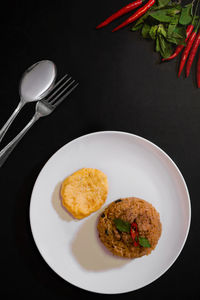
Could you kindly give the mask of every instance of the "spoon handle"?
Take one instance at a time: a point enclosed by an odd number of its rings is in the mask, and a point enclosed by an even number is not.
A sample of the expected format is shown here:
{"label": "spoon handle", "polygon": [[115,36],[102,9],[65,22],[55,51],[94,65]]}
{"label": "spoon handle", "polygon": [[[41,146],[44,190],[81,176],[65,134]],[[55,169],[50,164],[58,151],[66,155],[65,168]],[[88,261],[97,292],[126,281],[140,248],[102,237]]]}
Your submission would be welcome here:
{"label": "spoon handle", "polygon": [[33,125],[41,116],[41,115],[36,112],[32,118],[29,122],[15,138],[0,151],[0,167],[2,166],[8,157],[19,142],[25,134]]}
{"label": "spoon handle", "polygon": [[0,143],[3,138],[8,129],[20,111],[24,105],[24,102],[22,101],[20,101],[18,105],[12,114],[4,125],[0,130]]}

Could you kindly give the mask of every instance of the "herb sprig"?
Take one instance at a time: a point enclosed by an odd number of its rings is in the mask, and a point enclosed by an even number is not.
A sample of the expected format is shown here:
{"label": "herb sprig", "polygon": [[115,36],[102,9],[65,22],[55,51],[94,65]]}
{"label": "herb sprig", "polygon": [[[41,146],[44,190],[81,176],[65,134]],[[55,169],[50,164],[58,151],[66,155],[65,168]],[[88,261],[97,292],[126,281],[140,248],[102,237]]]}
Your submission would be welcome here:
{"label": "herb sprig", "polygon": [[[131,234],[132,224],[137,224],[135,223],[130,223],[123,220],[119,218],[115,218],[117,219],[114,219],[114,223],[117,229],[121,232],[123,232],[130,233],[133,239],[133,235]],[[147,238],[139,236],[137,241],[137,235],[134,235],[134,240],[138,243],[134,243],[134,245],[139,245],[146,248],[152,247],[151,246]]]}
{"label": "herb sprig", "polygon": [[186,26],[191,23],[192,19],[192,2],[182,7],[180,3],[174,2],[169,1],[171,0],[158,0],[156,4],[144,15],[139,19],[131,29],[133,31],[141,30],[143,38],[151,39],[155,41],[155,50],[160,53],[161,57],[166,58],[170,56],[173,52],[176,45],[185,45],[186,33]]}

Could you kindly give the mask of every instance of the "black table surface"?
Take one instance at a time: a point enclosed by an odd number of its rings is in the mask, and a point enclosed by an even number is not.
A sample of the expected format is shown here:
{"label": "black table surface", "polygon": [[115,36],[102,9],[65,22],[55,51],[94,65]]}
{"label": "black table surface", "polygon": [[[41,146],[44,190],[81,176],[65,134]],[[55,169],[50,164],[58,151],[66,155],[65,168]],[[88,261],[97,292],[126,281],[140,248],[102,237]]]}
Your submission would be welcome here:
{"label": "black table surface", "polygon": [[[18,87],[20,78],[26,68],[43,59],[49,59],[55,62],[60,77],[67,71],[81,83],[71,95],[68,102],[64,102],[53,114],[39,121],[23,139],[0,170],[1,194],[1,240],[2,260],[1,269],[3,277],[1,292],[5,299],[11,299],[15,296],[21,296],[32,299],[42,296],[52,299],[65,299],[70,296],[121,297],[144,299],[150,298],[160,299],[163,295],[176,299],[192,297],[198,299],[199,281],[198,268],[200,264],[198,257],[200,243],[199,226],[200,205],[199,196],[200,137],[200,91],[196,85],[196,63],[193,64],[190,76],[186,79],[184,75],[177,79],[178,58],[168,63],[160,63],[160,59],[154,48],[152,41],[142,39],[139,33],[130,32],[129,27],[114,33],[110,32],[123,18],[101,30],[95,30],[95,26],[114,11],[129,1],[116,0],[86,1],[64,1],[53,2],[29,1],[25,4],[19,1],[10,1],[6,9],[1,10],[1,49],[3,53],[1,57],[1,78],[0,85],[1,111],[0,127],[3,125],[19,101]],[[76,287],[62,279],[48,266],[39,253],[32,237],[29,220],[29,209],[31,193],[37,176],[46,162],[61,146],[82,135],[103,130],[112,130],[128,132],[141,136],[153,142],[165,151],[177,165],[185,178],[191,198],[192,212],[192,220],[189,235],[181,254],[169,270],[157,280],[143,288],[129,293],[114,295],[95,294]],[[29,104],[22,111],[2,142],[1,148],[8,143],[26,124],[34,112],[35,104]]]}

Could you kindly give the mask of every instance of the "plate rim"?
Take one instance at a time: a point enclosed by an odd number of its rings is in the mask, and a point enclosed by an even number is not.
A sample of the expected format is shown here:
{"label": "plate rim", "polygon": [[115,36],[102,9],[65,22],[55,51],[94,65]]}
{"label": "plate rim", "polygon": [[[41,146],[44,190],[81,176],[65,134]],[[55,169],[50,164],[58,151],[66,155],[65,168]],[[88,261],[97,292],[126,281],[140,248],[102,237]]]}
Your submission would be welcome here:
{"label": "plate rim", "polygon": [[[38,174],[33,186],[30,198],[29,209],[29,222],[32,236],[37,249],[45,262],[58,276],[68,283],[80,289],[90,292],[98,294],[105,294],[109,295],[113,294],[123,294],[132,292],[146,287],[151,284],[166,273],[171,267],[175,262],[180,255],[184,247],[189,234],[191,223],[192,214],[191,205],[191,200],[189,191],[185,180],[183,175],[177,165],[167,153],[161,148],[151,141],[141,136],[128,132],[112,130],[105,130],[101,131],[97,131],[85,134],[73,139],[62,146],[58,149],[50,156],[42,167]],[[102,134],[114,134],[127,135],[135,138],[149,144],[162,153],[172,164],[175,168],[178,173],[183,184],[186,192],[187,197],[188,213],[188,223],[187,228],[184,239],[180,248],[178,252],[174,258],[168,266],[161,272],[155,277],[146,284],[140,287],[120,292],[101,292],[94,290],[85,288],[80,285],[74,283],[69,281],[56,271],[55,268],[48,263],[37,243],[33,231],[33,225],[31,217],[32,198],[41,174],[51,159],[53,159],[56,154],[64,148],[71,145],[71,144],[75,143],[79,140],[86,138],[89,136],[98,135]]]}

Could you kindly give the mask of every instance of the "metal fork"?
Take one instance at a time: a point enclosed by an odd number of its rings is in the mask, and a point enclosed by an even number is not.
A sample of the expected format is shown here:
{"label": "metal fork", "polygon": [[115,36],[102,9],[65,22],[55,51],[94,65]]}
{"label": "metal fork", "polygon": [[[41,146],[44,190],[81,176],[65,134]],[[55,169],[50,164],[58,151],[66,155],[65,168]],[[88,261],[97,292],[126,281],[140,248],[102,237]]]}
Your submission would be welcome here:
{"label": "metal fork", "polygon": [[0,151],[0,167],[2,166],[10,154],[25,134],[33,125],[37,121],[42,117],[46,116],[52,113],[59,104],[77,87],[79,83],[66,74],[66,75],[61,78],[54,86],[51,92],[49,97],[47,99],[38,101],[36,105],[35,113],[31,120],[29,122],[17,136],[8,144]]}

